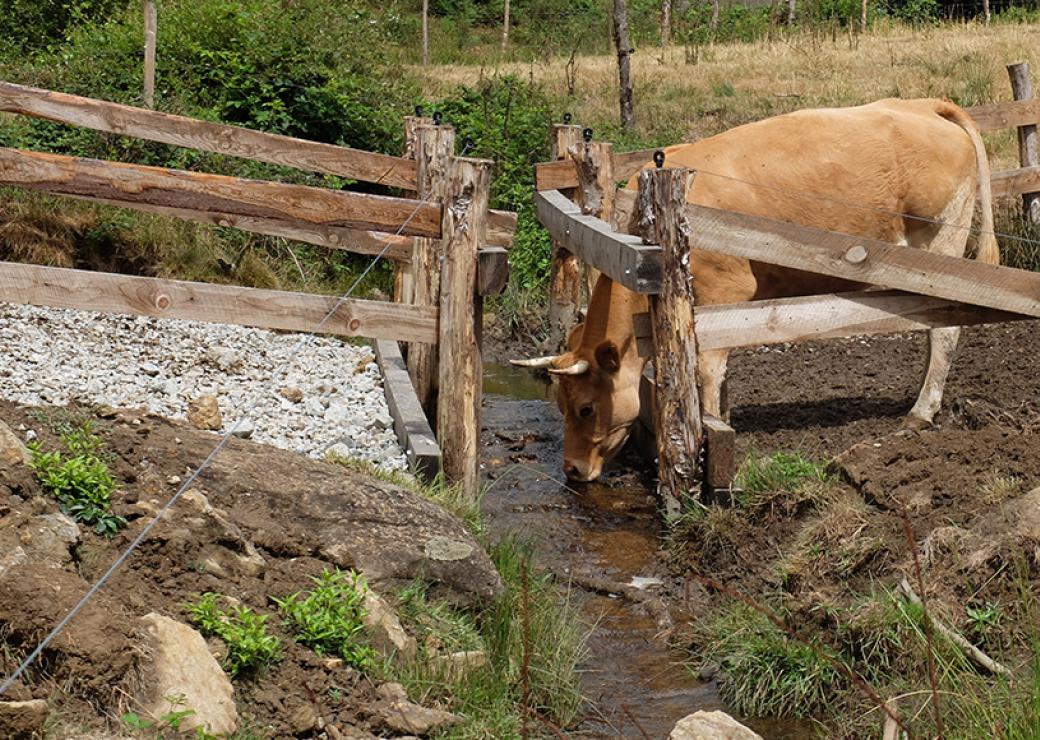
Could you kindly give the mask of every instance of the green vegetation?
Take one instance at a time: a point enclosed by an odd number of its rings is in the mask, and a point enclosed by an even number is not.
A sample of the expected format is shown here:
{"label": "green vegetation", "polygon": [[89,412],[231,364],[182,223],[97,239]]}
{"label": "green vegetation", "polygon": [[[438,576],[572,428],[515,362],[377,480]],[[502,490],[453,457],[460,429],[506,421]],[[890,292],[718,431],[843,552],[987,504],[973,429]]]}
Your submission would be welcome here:
{"label": "green vegetation", "polygon": [[259,671],[281,658],[281,640],[268,632],[267,625],[268,616],[260,614],[240,604],[233,604],[229,610],[223,610],[217,603],[223,598],[219,593],[207,592],[196,603],[184,605],[191,619],[197,625],[204,636],[217,636],[227,645],[228,653],[223,665],[232,677]]}
{"label": "green vegetation", "polygon": [[111,511],[111,496],[118,488],[106,462],[103,441],[93,433],[92,425],[85,421],[81,426],[73,428],[67,427],[61,432],[61,438],[69,453],[57,450],[46,452],[38,442],[30,442],[31,459],[29,463],[42,487],[57,499],[63,512],[94,529],[99,534],[112,536],[126,525],[126,520]]}
{"label": "green vegetation", "polygon": [[[181,733],[181,724],[185,719],[194,715],[196,710],[186,708],[186,697],[182,693],[163,697],[171,705],[167,712],[154,720],[147,719],[134,712],[128,712],[121,715],[121,720],[124,725],[132,730],[139,732],[145,732],[156,737],[163,737],[166,730],[171,730],[175,733]],[[194,735],[198,740],[216,740],[217,736],[208,732],[200,726],[195,728]]]}
{"label": "green vegetation", "polygon": [[316,587],[305,594],[298,592],[283,599],[275,599],[295,631],[294,638],[320,655],[333,654],[340,656],[347,663],[363,670],[373,666],[374,651],[366,644],[364,633],[364,604],[367,587],[362,577],[356,571],[344,572],[338,569],[324,570],[320,576],[311,578]]}

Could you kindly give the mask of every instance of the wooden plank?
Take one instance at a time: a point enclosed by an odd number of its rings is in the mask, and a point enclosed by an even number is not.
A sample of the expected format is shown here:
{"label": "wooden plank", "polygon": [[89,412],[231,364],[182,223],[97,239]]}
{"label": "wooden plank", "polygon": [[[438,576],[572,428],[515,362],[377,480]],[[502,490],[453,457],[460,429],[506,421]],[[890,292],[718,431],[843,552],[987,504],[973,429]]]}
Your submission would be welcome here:
{"label": "wooden plank", "polygon": [[120,205],[134,203],[281,221],[291,224],[299,223],[395,233],[406,235],[436,237],[440,235],[440,206],[433,204],[419,204],[405,199],[184,171],[0,148],[0,183],[57,194],[101,198]]}
{"label": "wooden plank", "polygon": [[726,489],[731,487],[736,476],[737,470],[736,443],[736,432],[726,422],[710,414],[703,414],[703,423],[705,438],[705,465],[704,478],[707,485],[714,489]]}
{"label": "wooden plank", "polygon": [[656,387],[656,434],[658,457],[658,490],[669,516],[678,516],[684,498],[698,497],[703,473],[700,469],[700,455],[703,436],[697,375],[698,351],[695,329],[693,278],[690,271],[690,247],[684,233],[683,213],[687,188],[687,171],[683,168],[647,170],[641,173],[639,180],[641,212],[656,214],[653,224],[655,241],[663,247],[661,294],[650,302],[655,351],[654,356]]}
{"label": "wooden plank", "polygon": [[460,482],[465,496],[476,501],[479,491],[480,408],[482,393],[482,365],[479,341],[481,299],[476,296],[477,251],[485,237],[491,161],[455,158],[452,167],[450,199],[445,204],[445,235],[444,261],[441,275],[439,393],[437,416],[437,436],[443,450],[443,469],[447,480]]}
{"label": "wooden plank", "polygon": [[[1017,127],[1017,135],[1021,168],[1035,168],[1040,171],[1040,154],[1038,154],[1038,132],[1035,123],[1031,125]],[[1007,69],[1015,99],[1022,101],[1033,99],[1033,88],[1029,64],[1024,62],[1008,65]],[[1034,224],[1040,223],[1040,192],[1028,191],[1022,193],[1023,215],[1028,222]],[[1034,191],[1040,191],[1040,175],[1034,180]]]}
{"label": "wooden plank", "polygon": [[652,162],[653,156],[655,149],[646,149],[614,154],[614,175],[618,181],[626,181],[636,174],[642,169]]}
{"label": "wooden plank", "polygon": [[[616,188],[614,169],[613,145],[606,142],[589,142],[578,144],[569,148],[568,153],[575,164],[580,184],[575,191],[576,196],[575,200],[583,214],[590,215],[610,223],[612,218]],[[586,293],[590,299],[600,273],[594,266],[586,264],[585,269],[587,285]]]}
{"label": "wooden plank", "polygon": [[[566,350],[566,341],[570,331],[577,323],[582,300],[580,264],[576,256],[557,240],[553,240],[551,246],[549,303],[548,313],[549,323],[545,351],[559,355]],[[567,153],[571,147],[580,145],[582,133],[581,127],[567,124],[553,126],[552,156],[556,159],[570,162]],[[573,190],[568,188],[567,197],[573,197]]]}
{"label": "wooden plank", "polygon": [[990,131],[1036,124],[1040,123],[1040,100],[1032,100],[1012,101],[980,105],[966,109],[967,113],[972,117],[981,131]]}
{"label": "wooden plank", "polygon": [[478,250],[477,295],[482,296],[497,295],[503,292],[508,282],[509,272],[508,252],[503,247],[486,247]]}
{"label": "wooden plank", "polygon": [[1011,197],[1040,192],[1040,166],[1032,166],[992,174],[991,183],[993,197]]}
{"label": "wooden plank", "polygon": [[685,209],[689,223],[690,244],[693,249],[717,252],[862,283],[907,291],[1040,318],[1040,273],[993,265],[772,220],[687,204]]}
{"label": "wooden plank", "polygon": [[[351,299],[340,301],[337,297],[114,274],[0,262],[0,295],[3,301],[12,303],[242,325],[264,328],[375,338],[398,339],[419,342],[437,342],[437,309],[405,306],[386,302]],[[335,306],[335,313],[321,323]]]}
{"label": "wooden plank", "polygon": [[93,197],[74,195],[68,197],[172,217],[277,237],[371,256],[380,255],[388,259],[404,263],[411,262],[412,238],[385,233],[311,224],[256,217],[239,216],[228,213],[156,206],[144,203],[128,203]]}
{"label": "wooden plank", "polygon": [[982,308],[943,299],[896,291],[863,291],[855,292],[697,307],[697,345],[703,351],[854,336],[901,332],[1022,320],[1029,317],[997,310]]}
{"label": "wooden plank", "polygon": [[137,138],[328,174],[415,191],[417,174],[416,163],[407,159],[205,121],[4,82],[0,82],[0,110]]}
{"label": "wooden plank", "polygon": [[583,261],[592,265],[615,281],[636,292],[647,294],[656,294],[661,286],[660,246],[645,245],[638,236],[615,233],[607,223],[591,216],[583,215],[578,207],[556,190],[535,192],[535,202],[539,220],[552,236]]}
{"label": "wooden plank", "polygon": [[488,209],[486,245],[495,246],[511,249],[514,241],[517,224],[517,213],[512,212]]}
{"label": "wooden plank", "polygon": [[[410,264],[397,264],[395,268],[394,290],[393,294],[395,302],[411,304],[413,300],[414,286],[414,275]],[[419,126],[433,125],[433,119],[420,116],[421,109],[416,109],[417,116],[405,116],[404,121],[404,158],[411,160],[416,160],[417,144],[417,131]],[[405,196],[410,197],[414,196],[414,191],[408,191]]]}
{"label": "wooden plank", "polygon": [[144,0],[143,9],[144,13],[144,59],[143,82],[143,104],[148,108],[154,108],[155,72],[157,25],[157,10],[155,0]]}
{"label": "wooden plank", "polygon": [[[572,161],[565,160],[535,164],[535,189],[539,191],[548,190],[562,190],[578,187],[579,181],[577,170]],[[614,153],[614,174],[618,180],[627,180],[652,161],[654,149],[646,149],[628,152]],[[576,129],[580,131],[580,127],[570,127]]]}
{"label": "wooden plank", "polygon": [[426,416],[417,398],[397,342],[392,340],[376,340],[374,344],[375,354],[382,374],[384,392],[394,424],[395,435],[405,452],[409,467],[429,480],[433,480],[439,472],[441,452]]}

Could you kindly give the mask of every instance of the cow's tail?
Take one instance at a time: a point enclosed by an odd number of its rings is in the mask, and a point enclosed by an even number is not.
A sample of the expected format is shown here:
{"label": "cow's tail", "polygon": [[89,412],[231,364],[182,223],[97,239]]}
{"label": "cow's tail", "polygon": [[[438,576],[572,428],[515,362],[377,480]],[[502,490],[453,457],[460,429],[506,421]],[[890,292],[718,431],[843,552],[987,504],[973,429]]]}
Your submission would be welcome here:
{"label": "cow's tail", "polygon": [[975,258],[979,261],[991,264],[1000,264],[1000,253],[995,234],[992,202],[991,173],[985,147],[978,129],[973,119],[961,108],[951,102],[943,101],[935,111],[941,116],[960,126],[969,136],[975,149],[977,166],[977,193],[980,216],[979,230]]}

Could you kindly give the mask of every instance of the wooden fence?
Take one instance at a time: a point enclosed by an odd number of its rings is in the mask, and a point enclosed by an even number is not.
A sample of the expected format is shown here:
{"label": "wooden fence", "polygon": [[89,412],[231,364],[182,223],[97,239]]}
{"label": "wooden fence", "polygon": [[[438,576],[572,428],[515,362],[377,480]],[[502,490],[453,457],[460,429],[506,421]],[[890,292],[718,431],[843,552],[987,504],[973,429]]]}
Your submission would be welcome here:
{"label": "wooden fence", "polygon": [[[387,395],[410,462],[430,474],[441,464],[448,480],[461,481],[469,495],[477,494],[481,383],[479,338],[483,296],[502,290],[508,275],[507,251],[515,231],[516,214],[487,209],[491,162],[455,156],[453,130],[422,118],[405,121],[409,156],[397,157],[298,139],[102,101],[0,82],[0,110],[103,131],[399,188],[403,197],[379,196],[339,190],[0,148],[0,184],[108,204],[392,259],[403,274],[410,264],[434,265],[435,270],[418,269],[428,289],[397,296],[393,303],[0,262],[0,301],[184,319],[372,338],[385,371]],[[397,344],[408,341],[410,382]],[[427,419],[436,417],[438,447]],[[423,389],[421,405],[411,385]]]}
{"label": "wooden fence", "polygon": [[[778,221],[688,204],[685,197],[691,172],[678,168],[646,169],[654,151],[615,154],[610,143],[594,142],[586,130],[582,145],[578,126],[554,126],[557,149],[569,157],[536,166],[536,205],[538,217],[553,237],[552,350],[557,352],[577,312],[579,261],[635,292],[652,296],[650,314],[636,317],[636,333],[641,356],[653,355],[653,376],[663,382],[644,384],[641,416],[654,432],[660,491],[670,512],[677,510],[679,496],[700,486],[727,487],[735,474],[734,433],[723,421],[701,413],[696,380],[698,351],[1040,318],[1040,274],[926,252]],[[688,268],[691,250],[711,251],[887,288],[876,290],[696,308]],[[1019,139],[1032,137],[1035,152],[1035,125],[1040,119],[1040,104],[1026,99],[968,109],[984,131],[1011,126],[1028,129]],[[1026,195],[1026,218],[1031,217],[1040,183],[1040,169],[1022,145],[1022,168],[992,175],[998,196]],[[615,190],[615,183],[639,172],[639,191]],[[652,211],[648,232],[637,215]],[[1021,76],[1021,65],[1011,65],[1009,74]],[[652,337],[665,338],[655,347]],[[638,236],[626,232],[644,229]]]}

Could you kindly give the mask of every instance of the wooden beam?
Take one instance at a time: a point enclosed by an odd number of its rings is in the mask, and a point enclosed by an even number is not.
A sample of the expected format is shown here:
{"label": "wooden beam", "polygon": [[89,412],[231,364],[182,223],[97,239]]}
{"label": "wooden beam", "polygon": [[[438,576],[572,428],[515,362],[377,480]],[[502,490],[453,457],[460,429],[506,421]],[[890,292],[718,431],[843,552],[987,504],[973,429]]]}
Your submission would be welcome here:
{"label": "wooden beam", "polygon": [[[1028,223],[1040,224],[1040,191],[1040,157],[1038,150],[1038,132],[1036,122],[1031,125],[1017,127],[1020,164],[1022,168],[1033,168],[1038,171],[1033,183],[1033,189],[1022,193],[1023,214]],[[1009,75],[1014,97],[1018,101],[1033,100],[1033,87],[1029,64],[1025,61],[1014,64],[1008,65],[1007,70]]]}
{"label": "wooden beam", "polygon": [[539,220],[552,236],[583,261],[594,266],[613,280],[636,292],[650,294],[658,293],[661,283],[660,246],[644,245],[640,237],[614,232],[606,222],[582,214],[577,206],[556,190],[535,192],[535,203]]}
{"label": "wooden beam", "polygon": [[684,168],[645,170],[639,178],[641,212],[655,214],[652,237],[663,247],[661,294],[650,302],[655,351],[654,355],[657,417],[655,430],[658,454],[658,491],[665,503],[666,513],[672,517],[679,515],[684,498],[699,496],[702,473],[699,462],[703,435],[697,375],[698,351],[695,329],[693,277],[690,270],[690,247],[685,232],[684,206],[686,202],[687,172]]}
{"label": "wooden beam", "polygon": [[991,183],[993,197],[1013,197],[1026,194],[1040,192],[1040,166],[1032,166],[992,174]]}
{"label": "wooden beam", "polygon": [[508,253],[503,247],[486,247],[478,250],[477,294],[481,296],[498,295],[505,290],[508,280],[510,269],[508,261]]}
{"label": "wooden beam", "polygon": [[703,414],[703,421],[705,440],[705,464],[704,479],[708,486],[714,489],[725,489],[731,487],[737,474],[736,435],[735,430],[724,421],[710,414]]}
{"label": "wooden beam", "polygon": [[617,180],[622,181],[627,181],[645,167],[652,163],[653,155],[656,149],[646,149],[627,152],[615,153],[614,158],[614,174]]}
{"label": "wooden beam", "polygon": [[898,291],[864,291],[698,307],[697,312],[697,344],[703,351],[825,339],[1024,320],[1031,317]]}
{"label": "wooden beam", "polygon": [[394,424],[395,435],[403,448],[410,468],[418,472],[428,480],[433,480],[439,472],[441,452],[431,427],[415,393],[397,342],[392,340],[376,340],[373,345],[383,380],[383,388]]}
{"label": "wooden beam", "polygon": [[[385,302],[351,299],[339,301],[338,297],[113,274],[0,262],[0,294],[6,302],[31,305],[233,324],[273,329],[422,342],[437,342],[437,308],[417,308]],[[335,306],[335,311],[318,330],[319,325]]]}
{"label": "wooden beam", "polygon": [[[562,353],[566,348],[566,340],[572,328],[577,324],[582,297],[581,284],[581,269],[577,257],[558,240],[552,240],[551,248],[549,302],[548,314],[549,326],[544,351],[554,354]],[[573,164],[567,154],[571,147],[580,145],[582,133],[582,127],[568,124],[553,125],[551,151],[553,158]],[[565,197],[573,197],[573,189],[569,189]]]}
{"label": "wooden beam", "polygon": [[415,191],[417,172],[415,162],[396,157],[174,115],[4,82],[0,82],[0,110],[137,138],[328,174]]}
{"label": "wooden beam", "polygon": [[143,6],[144,24],[144,58],[143,81],[143,104],[148,108],[154,108],[155,73],[156,63],[157,11],[155,0],[144,0]]}
{"label": "wooden beam", "polygon": [[981,131],[991,131],[1040,123],[1040,99],[1012,101],[980,105],[966,109]]}
{"label": "wooden beam", "polygon": [[[393,295],[395,302],[409,304],[413,303],[414,283],[414,275],[410,264],[397,264],[395,268],[394,289]],[[417,150],[417,131],[419,126],[433,125],[433,119],[419,115],[422,109],[416,109],[417,115],[404,117],[404,158],[415,161]],[[414,191],[407,191],[406,196],[414,196]],[[409,243],[409,253],[413,246]]]}
{"label": "wooden beam", "polygon": [[443,469],[447,480],[461,483],[464,495],[475,501],[479,492],[480,407],[482,395],[482,365],[480,347],[481,300],[476,294],[477,266],[476,253],[485,236],[491,165],[491,161],[456,158],[452,163],[450,199],[445,203],[445,242],[440,295],[440,333],[439,394],[437,416],[437,436],[443,451]]}
{"label": "wooden beam", "polygon": [[[548,190],[562,190],[578,187],[579,181],[577,170],[572,161],[565,160],[535,164],[535,189],[539,191]],[[613,167],[615,176],[619,180],[628,180],[641,169],[652,161],[654,149],[647,149],[628,152],[614,153]],[[581,127],[571,127],[577,129]]]}
{"label": "wooden beam", "polygon": [[[578,143],[569,148],[567,153],[575,164],[579,179],[579,185],[575,192],[575,200],[583,214],[590,215],[611,224],[616,188],[614,169],[613,144],[606,142],[589,142]],[[587,287],[587,294],[590,299],[600,273],[593,265],[585,264]]]}
{"label": "wooden beam", "polygon": [[849,280],[859,283],[897,289],[1040,318],[1040,273],[993,265],[782,222],[688,204],[685,210],[688,218],[691,247]]}
{"label": "wooden beam", "polygon": [[57,194],[98,198],[120,205],[137,203],[252,218],[271,219],[291,225],[300,224],[341,227],[418,236],[440,236],[440,206],[433,204],[419,204],[405,199],[176,170],[0,148],[0,183]]}
{"label": "wooden beam", "polygon": [[486,245],[495,246],[511,249],[514,241],[517,224],[517,213],[512,212],[488,209]]}

